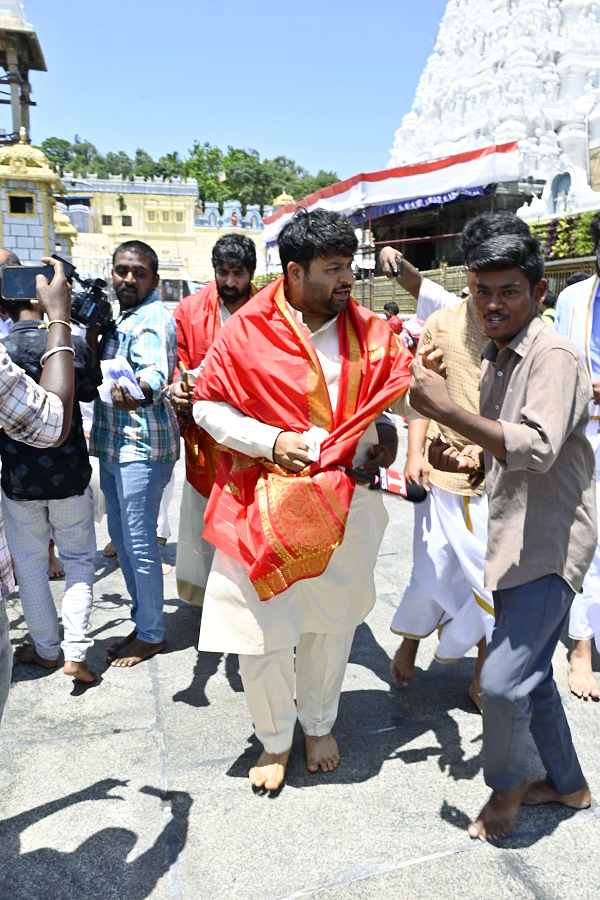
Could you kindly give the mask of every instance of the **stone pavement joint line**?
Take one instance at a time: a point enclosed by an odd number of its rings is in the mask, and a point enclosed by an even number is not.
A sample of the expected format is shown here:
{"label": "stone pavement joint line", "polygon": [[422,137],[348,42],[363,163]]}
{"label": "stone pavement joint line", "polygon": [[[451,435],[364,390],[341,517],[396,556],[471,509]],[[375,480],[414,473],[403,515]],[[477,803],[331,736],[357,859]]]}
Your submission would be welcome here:
{"label": "stone pavement joint line", "polygon": [[181,841],[177,832],[176,823],[172,813],[171,801],[167,798],[168,784],[167,758],[165,745],[164,724],[161,705],[160,688],[159,661],[154,657],[149,660],[149,670],[151,686],[151,693],[154,699],[155,717],[152,727],[153,735],[157,745],[160,775],[160,783],[162,795],[161,802],[165,826],[163,833],[163,843],[166,861],[169,865],[169,878],[172,900],[182,900],[182,890],[180,864],[181,854]]}
{"label": "stone pavement joint line", "polygon": [[273,900],[295,900],[302,897],[311,896],[333,890],[344,885],[352,884],[378,875],[396,871],[462,853],[481,849],[486,843],[479,841],[471,841],[467,844],[462,844],[455,848],[399,862],[378,864],[371,866],[356,866],[339,873],[329,883],[278,897]]}
{"label": "stone pavement joint line", "polygon": [[137,727],[111,729],[88,732],[80,732],[74,736],[72,733],[54,737],[34,738],[27,737],[26,739],[8,741],[0,740],[0,748],[6,748],[18,746],[25,746],[30,747],[35,745],[66,742],[70,744],[75,740],[85,740],[96,737],[112,737],[118,735],[126,735],[144,732],[148,730],[146,726],[135,726]]}
{"label": "stone pavement joint line", "polygon": [[[398,862],[373,865],[352,867],[339,873],[328,883],[277,897],[272,900],[294,900],[298,898],[312,896],[334,890],[339,887],[365,880],[383,874],[396,871],[483,848],[492,848],[500,851],[508,867],[513,875],[530,888],[537,900],[559,900],[559,898],[542,891],[538,883],[528,877],[529,867],[497,843],[492,844],[479,840],[470,840],[469,843],[463,844],[451,849]],[[593,819],[600,819],[600,805],[593,800],[591,807],[576,814],[573,818],[558,823],[556,827],[563,829],[587,824]],[[511,841],[542,836],[553,829],[541,827],[537,829],[515,830],[510,836]]]}

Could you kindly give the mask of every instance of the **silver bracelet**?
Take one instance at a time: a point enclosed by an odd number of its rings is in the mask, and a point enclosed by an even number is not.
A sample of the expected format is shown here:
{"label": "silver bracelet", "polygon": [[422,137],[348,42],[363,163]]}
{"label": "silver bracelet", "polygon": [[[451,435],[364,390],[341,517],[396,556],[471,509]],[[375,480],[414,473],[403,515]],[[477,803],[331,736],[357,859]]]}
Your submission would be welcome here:
{"label": "silver bracelet", "polygon": [[70,352],[74,357],[75,353],[74,349],[70,346],[65,345],[61,345],[50,349],[45,352],[40,358],[40,363],[43,368],[47,359],[52,355],[58,352],[66,351]]}

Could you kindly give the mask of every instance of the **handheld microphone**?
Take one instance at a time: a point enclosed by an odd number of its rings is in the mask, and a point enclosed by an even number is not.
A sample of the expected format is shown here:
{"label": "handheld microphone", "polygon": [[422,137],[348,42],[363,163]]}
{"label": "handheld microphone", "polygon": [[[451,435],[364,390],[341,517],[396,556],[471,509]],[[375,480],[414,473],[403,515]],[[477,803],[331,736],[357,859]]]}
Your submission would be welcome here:
{"label": "handheld microphone", "polygon": [[380,490],[397,495],[410,502],[416,503],[423,502],[427,497],[427,491],[422,485],[407,482],[404,474],[391,469],[380,467],[378,475],[370,474],[339,465],[337,467],[344,471],[359,482],[368,484],[370,490]]}

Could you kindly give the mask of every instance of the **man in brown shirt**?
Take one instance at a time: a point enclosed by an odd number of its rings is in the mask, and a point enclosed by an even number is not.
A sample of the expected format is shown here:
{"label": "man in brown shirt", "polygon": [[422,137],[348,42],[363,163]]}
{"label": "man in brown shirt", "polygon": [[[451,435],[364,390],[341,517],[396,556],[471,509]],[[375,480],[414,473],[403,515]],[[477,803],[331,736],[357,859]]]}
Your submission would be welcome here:
{"label": "man in brown shirt", "polygon": [[[553,679],[551,660],[575,592],[579,590],[596,545],[594,457],[585,436],[591,385],[574,344],[542,324],[537,307],[544,290],[543,263],[538,243],[534,238],[507,236],[489,238],[469,259],[469,286],[490,342],[484,353],[479,416],[451,401],[443,378],[415,362],[411,387],[411,407],[462,434],[474,444],[459,451],[443,441],[433,441],[430,461],[448,471],[476,473],[484,467],[489,501],[489,523],[485,586],[493,591],[496,619],[482,674],[484,776],[493,793],[478,817],[469,827],[470,836],[484,839],[504,835],[514,824],[519,806],[555,801],[576,809],[588,806],[592,799],[576,755],[558,691]],[[525,780],[528,731],[532,734],[546,772],[546,780],[530,783]],[[550,384],[559,386],[559,391],[547,389]]]}

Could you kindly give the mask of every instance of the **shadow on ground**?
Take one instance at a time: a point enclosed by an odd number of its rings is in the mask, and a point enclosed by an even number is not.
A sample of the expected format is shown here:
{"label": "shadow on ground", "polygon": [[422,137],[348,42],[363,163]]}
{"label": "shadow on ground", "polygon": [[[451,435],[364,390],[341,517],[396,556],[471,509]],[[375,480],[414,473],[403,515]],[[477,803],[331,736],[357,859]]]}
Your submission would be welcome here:
{"label": "shadow on ground", "polygon": [[104,779],[87,788],[6,819],[0,823],[0,843],[3,847],[0,862],[0,897],[12,897],[18,884],[19,896],[39,897],[42,884],[43,896],[60,898],[75,896],[84,897],[88,900],[143,900],[151,895],[158,881],[178,858],[186,843],[191,797],[185,792],[174,791],[164,795],[154,787],[143,787],[140,792],[156,797],[161,806],[157,807],[157,818],[163,822],[165,804],[169,805],[172,815],[152,846],[132,860],[128,861],[138,839],[136,833],[127,828],[110,827],[101,829],[71,852],[62,852],[50,847],[41,848],[28,852],[21,853],[21,836],[28,827],[76,804],[89,801],[125,801],[118,793],[109,793],[128,783],[114,779]]}

